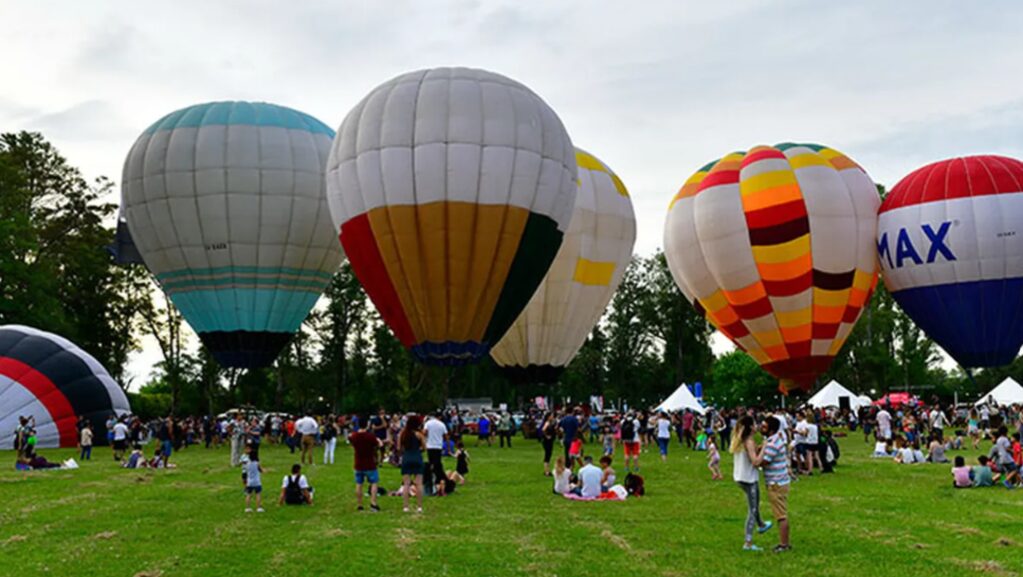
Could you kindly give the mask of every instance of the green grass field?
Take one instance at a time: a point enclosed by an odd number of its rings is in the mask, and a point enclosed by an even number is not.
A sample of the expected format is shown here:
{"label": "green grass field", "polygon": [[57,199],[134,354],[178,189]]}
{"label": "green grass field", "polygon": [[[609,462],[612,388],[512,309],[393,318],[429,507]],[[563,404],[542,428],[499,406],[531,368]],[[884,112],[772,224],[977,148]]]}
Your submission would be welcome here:
{"label": "green grass field", "polygon": [[[165,576],[359,575],[557,576],[866,575],[1023,575],[1023,492],[998,488],[954,491],[946,465],[902,466],[870,459],[861,436],[842,440],[843,458],[837,474],[799,480],[789,497],[794,551],[781,555],[741,552],[745,508],[743,496],[731,481],[731,456],[723,456],[722,468],[728,480],[714,483],[705,467],[705,455],[673,445],[668,464],[660,463],[652,447],[644,455],[643,471],[649,495],[624,502],[578,503],[552,495],[549,480],[541,475],[539,445],[517,438],[514,450],[469,446],[473,462],[468,484],[448,498],[427,498],[424,515],[402,514],[399,498],[382,499],[383,514],[355,512],[350,449],[339,446],[337,465],[313,467],[308,476],[316,488],[317,504],[311,508],[269,506],[266,514],[244,514],[239,471],[228,468],[228,451],[193,447],[176,454],[177,470],[139,471],[116,468],[107,448],[97,448],[92,461],[73,471],[15,472],[13,452],[0,452],[0,575]],[[282,475],[297,459],[280,446],[262,450],[268,500],[274,502]],[[382,485],[397,487],[399,472],[389,467],[382,470]],[[757,538],[762,546],[774,545],[778,536],[774,530]],[[52,461],[73,455],[71,450],[41,452]],[[766,499],[761,508],[770,518]]]}

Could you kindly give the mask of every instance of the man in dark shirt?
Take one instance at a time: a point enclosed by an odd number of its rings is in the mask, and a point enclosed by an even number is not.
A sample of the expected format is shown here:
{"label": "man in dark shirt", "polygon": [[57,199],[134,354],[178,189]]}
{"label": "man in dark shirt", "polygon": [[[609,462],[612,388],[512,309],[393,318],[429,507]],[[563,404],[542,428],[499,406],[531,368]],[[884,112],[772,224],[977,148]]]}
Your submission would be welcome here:
{"label": "man in dark shirt", "polygon": [[382,407],[377,414],[369,418],[369,429],[381,442],[379,450],[379,460],[383,461],[385,457],[385,449],[388,433],[388,422],[387,415]]}
{"label": "man in dark shirt", "polygon": [[569,451],[570,447],[578,432],[580,425],[579,415],[581,411],[577,408],[575,411],[567,414],[559,421],[559,427],[563,434],[563,440],[566,463],[570,463]]}
{"label": "man in dark shirt", "polygon": [[349,441],[354,451],[354,466],[357,501],[357,510],[363,511],[363,497],[364,493],[363,486],[367,481],[370,485],[370,509],[375,512],[380,511],[377,501],[377,497],[379,478],[377,463],[377,451],[383,446],[383,442],[375,435],[368,431],[358,429],[357,424],[349,437]]}

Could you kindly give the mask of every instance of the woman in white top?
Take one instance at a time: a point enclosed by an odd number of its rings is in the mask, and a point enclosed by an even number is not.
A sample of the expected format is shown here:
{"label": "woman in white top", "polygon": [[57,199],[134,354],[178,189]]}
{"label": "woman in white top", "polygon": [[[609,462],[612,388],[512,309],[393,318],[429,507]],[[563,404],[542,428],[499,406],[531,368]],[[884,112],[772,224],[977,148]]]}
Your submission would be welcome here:
{"label": "woman in white top", "polygon": [[553,475],[554,481],[553,493],[561,495],[566,495],[571,489],[571,477],[572,473],[570,469],[566,468],[564,457],[560,456],[556,459]]}
{"label": "woman in white top", "polygon": [[667,451],[671,436],[671,420],[666,413],[661,412],[656,422],[657,430],[657,437],[656,437],[659,448],[662,461],[666,461],[667,457]]}
{"label": "woman in white top", "polygon": [[755,429],[753,418],[747,415],[739,419],[733,432],[730,445],[730,452],[733,456],[733,478],[746,495],[748,507],[748,512],[745,527],[745,537],[744,550],[757,551],[761,549],[752,543],[754,527],[760,533],[764,533],[771,528],[772,523],[762,521],[759,511],[759,470],[753,466],[757,453],[754,437]]}

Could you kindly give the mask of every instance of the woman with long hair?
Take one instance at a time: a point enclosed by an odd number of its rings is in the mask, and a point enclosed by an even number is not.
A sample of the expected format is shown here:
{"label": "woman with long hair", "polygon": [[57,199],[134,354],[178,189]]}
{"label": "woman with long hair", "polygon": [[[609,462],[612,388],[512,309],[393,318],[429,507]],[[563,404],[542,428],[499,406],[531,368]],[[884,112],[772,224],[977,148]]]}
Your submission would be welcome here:
{"label": "woman with long hair", "polygon": [[417,503],[417,512],[422,514],[423,490],[423,476],[424,466],[422,450],[425,445],[425,437],[423,431],[423,418],[418,415],[410,415],[398,438],[398,445],[401,452],[401,469],[403,488],[402,494],[403,498],[404,512],[409,512],[409,500],[411,485],[415,484]]}
{"label": "woman with long hair", "polygon": [[753,533],[755,527],[759,533],[764,533],[771,528],[772,523],[763,521],[759,512],[759,470],[753,466],[757,456],[757,450],[754,438],[755,429],[753,416],[745,415],[739,419],[732,433],[729,452],[733,455],[733,478],[746,495],[748,508],[745,530],[744,550],[757,551],[761,549],[753,544]]}
{"label": "woman with long hair", "polygon": [[557,433],[557,422],[553,412],[548,412],[545,416],[539,432],[539,437],[543,447],[544,453],[544,476],[551,476],[550,462]]}

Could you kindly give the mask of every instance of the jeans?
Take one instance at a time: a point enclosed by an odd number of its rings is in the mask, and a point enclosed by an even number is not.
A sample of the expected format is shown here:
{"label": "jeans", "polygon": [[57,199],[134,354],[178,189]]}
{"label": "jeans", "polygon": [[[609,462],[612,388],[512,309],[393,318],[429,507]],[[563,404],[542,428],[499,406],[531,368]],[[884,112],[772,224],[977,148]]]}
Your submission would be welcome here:
{"label": "jeans", "polygon": [[240,464],[240,460],[242,445],[242,438],[238,437],[232,436],[231,441],[231,452],[230,461],[232,467],[236,467]]}
{"label": "jeans", "polygon": [[659,447],[660,454],[666,456],[668,451],[668,445],[671,437],[657,437],[657,443]]}
{"label": "jeans", "polygon": [[324,464],[334,464],[334,457],[337,437],[324,441],[324,454],[323,458]]}
{"label": "jeans", "polygon": [[754,528],[764,526],[764,522],[761,518],[759,511],[759,482],[750,483],[742,482],[736,482],[744,492],[747,498],[748,510],[745,528],[745,538],[746,542],[752,542]]}
{"label": "jeans", "polygon": [[80,460],[91,460],[91,454],[92,446],[91,445],[87,446],[81,446]]}

